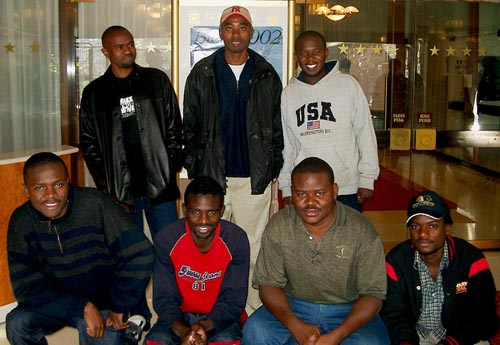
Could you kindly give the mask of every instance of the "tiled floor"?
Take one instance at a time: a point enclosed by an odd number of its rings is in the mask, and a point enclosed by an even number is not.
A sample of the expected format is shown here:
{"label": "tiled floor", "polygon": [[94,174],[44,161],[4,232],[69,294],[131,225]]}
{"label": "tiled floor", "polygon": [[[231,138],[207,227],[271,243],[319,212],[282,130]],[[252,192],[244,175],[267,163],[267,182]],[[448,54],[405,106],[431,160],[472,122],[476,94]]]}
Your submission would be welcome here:
{"label": "tiled floor", "polygon": [[[381,165],[427,188],[434,190],[447,199],[455,202],[458,206],[452,215],[455,223],[452,228],[452,235],[474,241],[488,241],[492,239],[500,240],[500,185],[500,181],[485,176],[471,169],[449,162],[440,159],[433,155],[418,153],[414,153],[410,156],[407,152],[401,152],[384,150],[379,153]],[[405,211],[372,211],[365,213],[375,224],[384,242],[390,246],[407,238],[407,232],[404,225],[405,217]],[[50,345],[77,345],[76,331],[68,328],[64,329],[48,338]],[[498,290],[500,290],[500,251],[484,251],[490,264]],[[5,338],[5,325],[0,323],[0,345],[9,344]],[[151,300],[151,288],[147,297]]]}
{"label": "tiled floor", "polygon": [[[435,191],[447,199],[457,203],[457,214],[467,217],[454,218],[455,222],[452,233],[456,236],[472,240],[500,239],[500,185],[500,180],[489,177],[469,168],[440,159],[434,155],[422,153],[412,153],[411,157],[407,152],[380,150],[379,155],[381,165],[409,179],[422,186]],[[383,239],[392,238],[400,233],[393,227],[398,223],[391,219],[391,213],[378,212],[377,216],[382,220],[377,225]],[[403,220],[400,228],[404,231]]]}

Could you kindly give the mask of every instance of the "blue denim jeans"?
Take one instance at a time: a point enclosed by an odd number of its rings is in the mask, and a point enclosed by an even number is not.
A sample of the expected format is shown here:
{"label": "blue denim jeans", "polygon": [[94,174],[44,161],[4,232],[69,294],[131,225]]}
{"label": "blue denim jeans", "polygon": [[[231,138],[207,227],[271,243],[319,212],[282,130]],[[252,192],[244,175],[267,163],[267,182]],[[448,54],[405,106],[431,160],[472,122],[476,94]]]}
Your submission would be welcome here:
{"label": "blue denim jeans", "polygon": [[[170,329],[170,325],[165,324],[159,319],[158,321],[148,333],[146,337],[145,344],[149,341],[153,341],[165,345],[177,345],[181,343],[181,339]],[[213,342],[228,342],[241,339],[241,328],[239,320],[215,334],[210,334],[213,332],[208,332],[208,343]],[[206,314],[200,314],[184,313],[184,320],[187,325],[191,325],[198,321],[206,318]]]}
{"label": "blue denim jeans", "polygon": [[157,232],[169,224],[178,219],[177,213],[176,200],[155,205],[151,205],[149,197],[139,197],[134,199],[135,212],[129,215],[129,219],[131,220],[141,228],[144,229],[143,216],[143,211],[144,211],[153,241]]}
{"label": "blue denim jeans", "polygon": [[[49,335],[57,331],[66,326],[77,328],[79,336],[79,345],[121,345],[124,333],[124,331],[117,331],[110,327],[106,327],[103,338],[91,338],[86,331],[87,325],[84,319],[80,317],[75,317],[67,319],[60,319],[43,315],[20,306],[18,306],[6,316],[6,331],[8,340],[11,344],[22,345],[48,345],[45,335]],[[109,311],[100,311],[105,319]]]}
{"label": "blue denim jeans", "polygon": [[363,211],[363,204],[358,202],[357,198],[357,194],[350,194],[348,195],[339,195],[336,200],[341,202],[341,203],[361,212]]}
{"label": "blue denim jeans", "polygon": [[[243,330],[243,345],[296,345],[297,341],[293,337],[286,327],[279,321],[262,305],[248,319]],[[317,326],[320,330],[321,334],[325,334],[339,326],[346,318],[352,306],[352,303],[340,304],[319,304],[307,302],[289,297],[290,306],[295,315],[303,321]],[[388,333],[380,317],[377,315],[374,319],[342,341],[342,345],[386,345],[390,344]]]}

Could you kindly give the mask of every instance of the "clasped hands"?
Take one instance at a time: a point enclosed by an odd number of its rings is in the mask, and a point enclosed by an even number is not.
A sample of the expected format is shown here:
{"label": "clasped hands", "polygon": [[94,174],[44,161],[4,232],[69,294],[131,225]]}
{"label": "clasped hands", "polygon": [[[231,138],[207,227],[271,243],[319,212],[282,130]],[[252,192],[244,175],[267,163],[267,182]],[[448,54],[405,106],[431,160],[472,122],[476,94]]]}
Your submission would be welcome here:
{"label": "clasped hands", "polygon": [[292,336],[297,340],[298,344],[303,345],[336,345],[340,344],[340,339],[337,339],[336,331],[334,331],[321,335],[319,327],[302,321],[300,321],[290,329]]}
{"label": "clasped hands", "polygon": [[182,336],[182,340],[181,345],[206,345],[207,343],[207,335],[206,331],[203,326],[199,323],[198,322],[193,324],[189,330]]}

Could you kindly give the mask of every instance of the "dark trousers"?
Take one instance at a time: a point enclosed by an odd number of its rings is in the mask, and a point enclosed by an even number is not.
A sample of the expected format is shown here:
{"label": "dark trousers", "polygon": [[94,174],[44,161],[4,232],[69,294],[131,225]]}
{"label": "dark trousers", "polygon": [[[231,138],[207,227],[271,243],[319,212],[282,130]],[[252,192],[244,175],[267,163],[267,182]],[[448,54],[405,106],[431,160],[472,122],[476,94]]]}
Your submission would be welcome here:
{"label": "dark trousers", "polygon": [[357,194],[350,194],[348,195],[339,195],[336,200],[341,202],[341,203],[350,207],[360,212],[364,211],[363,210],[363,204],[359,203],[357,199]]}
{"label": "dark trousers", "polygon": [[[74,317],[66,319],[61,319],[41,314],[21,306],[18,306],[6,316],[6,331],[9,342],[16,345],[47,345],[48,343],[45,337],[67,326],[73,327],[77,329],[79,334],[79,345],[121,345],[124,333],[124,331],[117,331],[110,327],[107,327],[102,338],[92,338],[86,333],[87,325],[85,321],[82,317]],[[105,319],[108,313],[107,311],[100,311]]]}
{"label": "dark trousers", "polygon": [[[143,216],[145,215],[151,235],[153,239],[157,232],[177,219],[177,214],[176,201],[170,201],[156,205],[152,205],[148,197],[138,197],[134,199],[135,213],[129,214],[129,219],[142,229],[144,228]],[[146,296],[143,295],[137,306],[130,310],[131,315],[136,314],[142,315],[149,323],[152,316],[151,312],[147,304]]]}

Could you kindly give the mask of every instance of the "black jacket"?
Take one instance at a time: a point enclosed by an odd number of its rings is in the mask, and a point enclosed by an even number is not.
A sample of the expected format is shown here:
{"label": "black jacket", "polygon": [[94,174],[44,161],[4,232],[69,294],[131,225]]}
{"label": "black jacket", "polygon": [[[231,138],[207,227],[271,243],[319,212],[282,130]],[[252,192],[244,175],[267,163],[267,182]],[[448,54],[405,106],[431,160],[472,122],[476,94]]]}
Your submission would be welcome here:
{"label": "black jacket", "polygon": [[[147,181],[148,196],[154,204],[177,199],[180,195],[175,174],[182,168],[182,124],[176,94],[166,74],[158,69],[141,67],[136,65],[131,76],[132,91],[139,128]],[[98,188],[109,194],[120,202],[129,206],[134,206],[134,199],[131,192],[130,179],[122,135],[122,125],[120,117],[120,101],[119,88],[110,66],[104,75],[91,82],[83,91],[80,112],[80,144],[84,158]]]}
{"label": "black jacket", "polygon": [[[443,325],[447,331],[445,339],[440,343],[451,345],[463,344],[470,345],[474,344],[481,340],[487,340],[496,333],[499,327],[495,299],[496,294],[494,281],[487,262],[482,252],[464,240],[455,237],[447,236],[449,259],[449,266],[442,272],[445,297],[441,317]],[[388,280],[387,298],[380,314],[387,327],[391,340],[391,344],[399,344],[404,341],[408,341],[414,344],[419,344],[419,339],[416,328],[422,304],[421,284],[418,271],[414,267],[414,251],[409,240],[397,246],[387,254],[386,261]]]}
{"label": "black jacket", "polygon": [[[187,79],[185,88],[183,112],[184,130],[184,166],[187,170],[190,178],[201,176],[210,176],[219,182],[222,186],[226,186],[225,177],[225,166],[223,148],[221,138],[221,124],[219,120],[219,105],[214,67],[215,53],[201,60],[194,66]],[[249,49],[249,54],[254,54],[255,64],[253,71],[247,106],[247,134],[248,140],[252,194],[262,194],[270,182],[277,177],[283,164],[283,138],[280,109],[280,101],[282,85],[279,77],[273,68],[263,57]]]}

